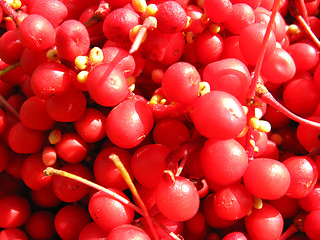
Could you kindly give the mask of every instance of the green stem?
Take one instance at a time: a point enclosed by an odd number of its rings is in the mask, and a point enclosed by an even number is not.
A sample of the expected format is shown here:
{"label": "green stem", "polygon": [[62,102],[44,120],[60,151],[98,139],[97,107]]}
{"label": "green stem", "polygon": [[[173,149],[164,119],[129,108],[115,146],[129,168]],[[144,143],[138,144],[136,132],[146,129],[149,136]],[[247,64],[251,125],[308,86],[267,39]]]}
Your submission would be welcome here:
{"label": "green stem", "polygon": [[13,70],[20,66],[20,62],[16,62],[18,63],[15,63],[1,70],[0,71],[0,77],[9,72],[12,70]]}

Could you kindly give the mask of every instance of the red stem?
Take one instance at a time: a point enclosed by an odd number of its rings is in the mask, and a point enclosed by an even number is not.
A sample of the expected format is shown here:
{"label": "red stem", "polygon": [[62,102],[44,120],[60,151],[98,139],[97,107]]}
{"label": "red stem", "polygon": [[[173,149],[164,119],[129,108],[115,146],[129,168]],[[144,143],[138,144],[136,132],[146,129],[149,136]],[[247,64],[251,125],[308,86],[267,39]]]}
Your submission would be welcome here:
{"label": "red stem", "polygon": [[308,120],[298,116],[290,111],[282,105],[274,98],[270,92],[263,92],[260,97],[263,101],[276,109],[291,119],[299,123],[306,124],[314,127],[320,129],[320,123]]}
{"label": "red stem", "polygon": [[16,22],[19,16],[19,14],[4,0],[0,0],[0,4],[4,12],[14,20],[12,21],[15,21]]}
{"label": "red stem", "polygon": [[253,132],[253,128],[249,126],[248,133],[247,131],[246,138],[246,149],[248,156],[248,160],[253,160],[254,158],[254,147],[255,146],[251,145],[250,141],[253,140],[254,140]]}
{"label": "red stem", "polygon": [[247,97],[248,100],[253,100],[256,92],[256,88],[260,74],[263,61],[266,50],[266,46],[268,42],[272,30],[273,24],[274,24],[276,15],[280,6],[280,4],[281,0],[275,0],[271,16],[270,17],[264,37],[260,51],[254,71],[254,73]]}
{"label": "red stem", "polygon": [[292,225],[290,225],[288,229],[282,234],[278,240],[285,240],[295,233],[299,231],[298,230],[293,223]]}
{"label": "red stem", "polygon": [[305,2],[304,4],[304,0],[299,0],[299,2],[301,9],[301,14],[305,21],[306,21],[307,25],[309,25],[308,13],[306,7]]}
{"label": "red stem", "polygon": [[304,18],[300,15],[299,15],[297,16],[296,17],[296,18],[302,26],[303,28],[312,40],[318,47],[319,49],[320,47],[320,42],[316,35],[315,35],[310,27]]}
{"label": "red stem", "polygon": [[102,0],[101,0],[99,4],[98,8],[90,19],[87,20],[84,24],[86,28],[88,28],[96,24],[101,21],[110,13],[111,9],[110,5],[106,2]]}

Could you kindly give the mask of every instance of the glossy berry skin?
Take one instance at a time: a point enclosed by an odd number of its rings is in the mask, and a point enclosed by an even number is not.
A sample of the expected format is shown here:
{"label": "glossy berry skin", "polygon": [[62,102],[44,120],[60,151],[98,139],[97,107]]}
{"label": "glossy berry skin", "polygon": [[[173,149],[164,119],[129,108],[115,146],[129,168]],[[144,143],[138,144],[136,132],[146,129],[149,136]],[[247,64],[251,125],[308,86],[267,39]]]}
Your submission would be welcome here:
{"label": "glossy berry skin", "polygon": [[183,144],[191,140],[191,138],[189,130],[184,123],[178,120],[172,118],[168,118],[162,120],[157,123],[153,129],[152,136],[155,143],[164,145],[169,147],[174,150],[176,150],[180,148],[182,144]]}
{"label": "glossy berry skin", "polygon": [[46,107],[45,100],[41,99],[37,96],[33,96],[24,101],[20,109],[20,119],[23,124],[24,125],[32,129],[37,130],[47,130],[51,129],[54,125],[55,121],[50,118],[47,113]]}
{"label": "glossy berry skin", "polygon": [[187,20],[187,15],[185,11],[181,6],[180,4],[175,1],[166,1],[158,5],[158,10],[155,16],[157,19],[157,27],[159,31],[166,34],[170,34],[179,32],[186,26]]}
{"label": "glossy berry skin", "polygon": [[42,240],[49,239],[53,238],[56,234],[54,226],[54,214],[51,212],[43,210],[44,211],[37,211],[33,213],[32,213],[25,226],[26,231],[28,235],[32,237],[33,239]]}
{"label": "glossy berry skin", "polygon": [[217,139],[229,139],[237,137],[243,129],[246,123],[246,117],[242,107],[239,101],[235,97],[228,93],[221,91],[212,91],[200,97],[194,104],[193,108],[190,112],[191,118],[195,126],[200,133],[204,136],[208,138]]}
{"label": "glossy berry skin", "polygon": [[311,213],[307,215],[304,221],[304,230],[306,234],[311,240],[315,240],[319,239],[320,230],[319,225],[320,214],[320,210],[315,210],[317,211],[312,211]]}
{"label": "glossy berry skin", "polygon": [[89,214],[86,209],[85,209],[79,205],[74,204],[70,204],[61,208],[57,213],[55,217],[54,222],[55,229],[60,238],[67,240],[74,240],[78,239],[78,237],[81,231],[91,220]]}
{"label": "glossy berry skin", "polygon": [[50,1],[51,2],[44,0],[39,0],[37,1],[30,1],[34,3],[29,3],[28,6],[28,13],[31,14],[38,14],[44,17],[56,28],[64,19],[67,15],[68,14],[68,10],[66,6],[60,1],[56,0]]}
{"label": "glossy berry skin", "polygon": [[31,78],[31,86],[33,93],[41,99],[48,99],[53,96],[61,94],[65,92],[70,88],[71,84],[71,77],[72,79],[71,71],[64,65],[59,63],[53,62],[47,62],[39,65],[34,71]]}
{"label": "glossy berry skin", "polygon": [[29,203],[27,199],[21,196],[8,194],[0,197],[0,215],[1,213],[0,226],[2,228],[12,228],[19,227],[26,223],[26,222],[30,215],[31,211],[30,203]]}
{"label": "glossy berry skin", "polygon": [[80,119],[76,120],[74,123],[76,130],[82,139],[88,143],[91,143],[96,142],[102,139],[105,135],[105,117],[102,112],[96,109],[87,107],[89,108],[86,108],[85,112]]}
{"label": "glossy berry skin", "polygon": [[229,17],[231,17],[233,9],[232,2],[228,0],[227,1],[221,0],[205,0],[203,6],[205,12],[208,16],[213,22],[218,23],[226,21]]}
{"label": "glossy berry skin", "polygon": [[248,234],[251,239],[261,240],[265,240],[278,239],[282,233],[283,229],[284,222],[282,217],[278,210],[268,204],[264,203],[262,209],[253,209],[251,214],[245,217],[245,224]]}
{"label": "glossy berry skin", "polygon": [[41,50],[46,49],[52,46],[55,42],[55,31],[52,25],[47,19],[40,15],[36,14],[31,14],[23,20],[19,28],[19,38],[22,45],[30,49],[35,50]]}
{"label": "glossy berry skin", "polygon": [[131,160],[131,169],[136,180],[144,186],[149,188],[153,188],[157,186],[161,179],[162,174],[165,169],[166,165],[166,159],[171,151],[169,147],[159,144],[149,144],[142,147],[137,150],[134,154]]}
{"label": "glossy berry skin", "polygon": [[120,190],[124,190],[128,188],[128,187],[122,176],[120,172],[110,158],[109,158],[111,154],[116,154],[119,158],[122,163],[127,170],[130,176],[133,178],[132,172],[130,167],[131,155],[127,150],[117,147],[113,146],[101,150],[97,156],[94,162],[93,170],[95,178],[98,184],[108,188],[115,188]]}
{"label": "glossy berry skin", "polygon": [[69,163],[78,163],[82,161],[86,156],[88,152],[88,146],[86,142],[76,133],[72,132],[66,132],[61,136],[61,140],[56,144],[55,145],[56,152],[58,156],[59,157],[65,161]]}
{"label": "glossy berry skin", "polygon": [[51,176],[45,176],[44,177],[43,172],[46,168],[42,160],[42,158],[41,154],[37,153],[38,154],[34,154],[30,155],[24,160],[22,168],[22,178],[25,184],[31,189],[35,190],[39,190],[44,187],[46,187],[52,184],[53,177]]}
{"label": "glossy berry skin", "polygon": [[[53,183],[53,187],[55,195],[62,201],[71,203],[74,202],[81,200],[83,197],[87,195],[90,189],[89,187],[85,185],[74,180],[70,179],[60,176],[54,176]],[[91,173],[89,169],[83,165],[79,163],[77,164],[70,164],[70,163],[65,165],[60,169],[66,171],[79,176],[88,180],[92,180],[92,176]]]}
{"label": "glossy berry skin", "polygon": [[40,152],[43,146],[45,139],[45,135],[43,131],[40,131],[34,130],[24,126],[21,122],[18,122],[10,129],[8,137],[9,146],[10,146],[12,150],[18,153],[33,153]]}
{"label": "glossy berry skin", "polygon": [[290,186],[286,194],[290,197],[294,198],[298,198],[306,197],[312,190],[318,178],[318,171],[315,164],[312,159],[302,156],[297,156],[286,159],[283,163],[289,171],[291,180],[290,182]]}
{"label": "glossy berry skin", "polygon": [[133,99],[129,99],[122,102],[111,110],[110,114],[107,117],[105,127],[106,133],[109,138],[111,142],[120,147],[125,148],[131,148],[137,146],[148,135],[151,130],[153,126],[153,117],[152,113],[144,102]]}
{"label": "glossy berry skin", "polygon": [[237,141],[233,139],[225,140],[215,140],[211,139],[206,141],[201,151],[200,160],[201,168],[207,180],[215,184],[220,185],[228,185],[238,180],[242,177],[246,170],[248,166],[248,159],[247,154],[245,150]]}
{"label": "glossy berry skin", "polygon": [[239,219],[245,217],[249,213],[251,209],[253,204],[253,200],[252,196],[245,187],[241,184],[237,183],[232,184],[225,187],[221,187],[215,194],[213,203],[215,211],[218,217],[229,220],[234,220]]}
{"label": "glossy berry skin", "polygon": [[210,90],[217,90],[224,91],[231,94],[236,97],[240,100],[242,100],[251,82],[250,78],[250,74],[246,65],[241,61],[235,58],[228,58],[221,60],[210,63],[204,68],[203,73],[203,81],[210,83]]}
{"label": "glossy berry skin", "polygon": [[53,96],[46,100],[46,106],[47,112],[50,118],[56,121],[63,122],[72,122],[78,120],[84,113],[86,109],[87,100],[85,94],[76,88],[70,87],[67,91],[62,94]]}
{"label": "glossy berry skin", "polygon": [[19,59],[24,49],[19,39],[17,30],[11,30],[6,32],[1,36],[0,41],[0,56],[1,60],[8,64],[13,64],[19,61]]}
{"label": "glossy berry skin", "polygon": [[201,79],[200,75],[197,70],[194,66],[188,63],[184,62],[178,62],[173,64],[165,71],[162,82],[162,87],[165,94],[168,98],[176,102],[188,104],[195,100],[198,96],[199,86]]}
{"label": "glossy berry skin", "polygon": [[0,239],[7,240],[15,239],[24,240],[28,240],[28,238],[25,232],[19,228],[7,228],[2,230],[1,229],[0,235]]}
{"label": "glossy berry skin", "polygon": [[108,234],[99,227],[95,222],[92,222],[88,224],[81,230],[79,237],[79,240],[83,240],[90,239],[95,240],[102,239],[106,239]]}
{"label": "glossy berry skin", "polygon": [[203,211],[206,221],[206,222],[208,225],[218,229],[222,228],[226,228],[231,226],[237,221],[235,220],[229,220],[222,218],[218,217],[216,212],[214,209],[214,204],[213,206],[214,198],[214,193],[210,193],[204,200],[203,207]]}
{"label": "glossy berry skin", "polygon": [[192,218],[197,212],[200,202],[198,193],[196,188],[194,184],[189,180],[183,177],[176,177],[174,181],[170,179],[163,179],[157,187],[156,194],[156,203],[158,208],[163,215],[172,220],[181,221],[185,221]]}
{"label": "glossy berry skin", "polygon": [[[242,54],[248,62],[250,65],[255,66],[264,36],[264,35],[266,31],[266,26],[267,25],[263,24],[254,23],[246,27],[241,31],[239,41],[239,46]],[[273,32],[271,32],[267,45],[265,55],[266,59],[270,54],[272,54],[274,50],[276,47],[276,40],[275,36]]]}
{"label": "glossy berry skin", "polygon": [[106,16],[106,17],[103,24],[103,32],[107,39],[109,39],[112,41],[119,43],[123,43],[129,41],[129,31],[135,26],[139,24],[140,24],[140,19],[138,14],[131,10],[127,8],[118,8],[120,9],[116,9]]}
{"label": "glossy berry skin", "polygon": [[86,81],[87,88],[94,101],[103,106],[107,106],[111,107],[116,105],[123,101],[126,96],[128,91],[126,79],[124,75],[120,70],[114,69],[114,66],[110,64],[100,64],[91,70]]}
{"label": "glossy berry skin", "polygon": [[308,212],[311,212],[316,210],[320,210],[320,184],[318,183],[316,183],[314,187],[310,193],[306,196],[298,200],[299,206],[304,210]]}
{"label": "glossy berry skin", "polygon": [[126,224],[125,224],[115,228],[111,231],[106,239],[107,240],[129,240],[133,239],[138,240],[151,240],[150,238],[145,231],[138,227],[132,225]]}
{"label": "glossy berry skin", "polygon": [[250,161],[247,169],[243,176],[243,180],[244,184],[251,194],[258,197],[265,199],[277,199],[285,195],[290,185],[290,174],[288,170],[283,163],[276,160],[265,158],[257,158],[251,161]]}
{"label": "glossy berry skin", "polygon": [[62,58],[70,61],[74,61],[77,56],[85,55],[88,51],[90,46],[90,40],[89,35],[85,27],[81,22],[72,19],[63,22],[60,26],[56,34],[56,46],[58,51]]}
{"label": "glossy berry skin", "polygon": [[[109,232],[116,227],[125,224],[129,224],[133,221],[134,215],[134,211],[132,208],[121,203],[117,200],[103,192],[96,192],[90,199],[88,207],[90,215],[96,224],[105,232]],[[129,200],[121,191],[116,189],[111,189],[115,192],[121,196]]]}

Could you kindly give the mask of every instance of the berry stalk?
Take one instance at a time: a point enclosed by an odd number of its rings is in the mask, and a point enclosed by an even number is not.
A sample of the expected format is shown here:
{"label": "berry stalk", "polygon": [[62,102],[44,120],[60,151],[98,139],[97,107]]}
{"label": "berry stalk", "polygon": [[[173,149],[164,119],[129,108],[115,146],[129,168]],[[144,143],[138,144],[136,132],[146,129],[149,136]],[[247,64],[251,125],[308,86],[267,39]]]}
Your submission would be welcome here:
{"label": "berry stalk", "polygon": [[49,176],[56,175],[68,178],[79,182],[95,189],[103,192],[114,198],[125,205],[132,207],[136,212],[144,216],[144,213],[140,208],[133,204],[131,202],[112,191],[97,184],[88,180],[68,172],[61,170],[56,169],[51,167],[47,167],[44,171],[44,176]]}

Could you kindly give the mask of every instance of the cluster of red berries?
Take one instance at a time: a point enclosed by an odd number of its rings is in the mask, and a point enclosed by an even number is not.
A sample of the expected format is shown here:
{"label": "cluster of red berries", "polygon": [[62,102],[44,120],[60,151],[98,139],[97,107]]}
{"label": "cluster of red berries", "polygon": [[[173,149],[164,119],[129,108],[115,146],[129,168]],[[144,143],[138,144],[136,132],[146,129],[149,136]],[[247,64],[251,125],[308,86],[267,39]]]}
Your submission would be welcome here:
{"label": "cluster of red berries", "polygon": [[320,239],[320,188],[318,171],[320,167],[320,40],[319,0],[89,0],[0,0],[0,106],[0,240],[27,239],[44,240],[48,239],[167,240],[250,240]]}

